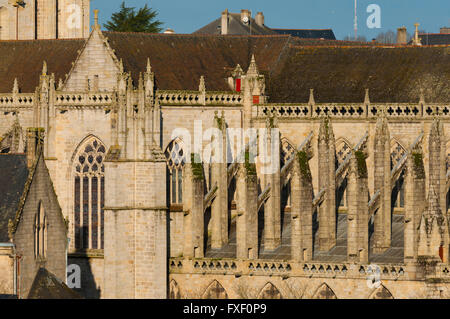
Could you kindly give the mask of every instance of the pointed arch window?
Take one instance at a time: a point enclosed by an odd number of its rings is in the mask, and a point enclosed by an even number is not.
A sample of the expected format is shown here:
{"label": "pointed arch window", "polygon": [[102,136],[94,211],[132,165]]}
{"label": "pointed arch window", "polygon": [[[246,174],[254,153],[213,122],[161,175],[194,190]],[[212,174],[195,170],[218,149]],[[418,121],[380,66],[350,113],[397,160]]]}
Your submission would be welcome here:
{"label": "pointed arch window", "polygon": [[[404,184],[403,182],[404,176],[403,172],[395,182],[393,186],[392,199],[395,209],[399,209],[404,208]],[[397,165],[406,154],[405,148],[397,141],[393,140],[391,144],[391,169],[397,166]]]}
{"label": "pointed arch window", "polygon": [[104,249],[104,204],[105,172],[104,161],[106,154],[106,147],[96,138],[92,137],[85,142],[78,153],[75,158],[74,197],[74,219],[75,249]]}
{"label": "pointed arch window", "polygon": [[165,152],[166,159],[169,172],[170,176],[169,179],[170,187],[170,205],[181,205],[183,199],[182,186],[183,172],[183,168],[186,162],[186,155],[183,149],[182,144],[180,140],[173,140],[168,146]]}
{"label": "pointed arch window", "polygon": [[[352,149],[350,145],[344,140],[342,138],[337,144],[336,151],[336,155],[337,165],[340,166],[347,158],[351,153]],[[346,211],[348,206],[347,203],[347,179],[345,178],[342,184],[338,190],[337,189],[338,192],[337,197],[339,201],[339,209],[345,212]]]}
{"label": "pointed arch window", "polygon": [[40,202],[37,213],[35,214],[34,227],[34,252],[35,258],[40,258],[42,259],[46,257],[47,249],[47,230],[48,226],[47,223],[47,219],[43,205]]}

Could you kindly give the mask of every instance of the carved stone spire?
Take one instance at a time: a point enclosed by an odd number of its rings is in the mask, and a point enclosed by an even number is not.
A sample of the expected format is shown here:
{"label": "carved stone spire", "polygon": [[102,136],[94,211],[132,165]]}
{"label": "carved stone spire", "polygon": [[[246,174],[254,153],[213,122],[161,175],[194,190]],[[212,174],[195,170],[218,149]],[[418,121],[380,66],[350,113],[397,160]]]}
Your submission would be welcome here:
{"label": "carved stone spire", "polygon": [[308,104],[312,106],[313,105],[315,105],[314,90],[315,89],[310,89],[310,93],[309,100]]}
{"label": "carved stone spire", "polygon": [[252,54],[251,62],[250,63],[247,73],[247,75],[255,75],[255,76],[259,74],[258,68],[256,62],[254,54]]}
{"label": "carved stone spire", "polygon": [[364,103],[365,105],[369,105],[370,103],[369,90],[367,87],[365,91],[365,96]]}
{"label": "carved stone spire", "polygon": [[19,93],[19,89],[18,82],[17,78],[14,79],[13,90],[13,94],[15,94]]}
{"label": "carved stone spire", "polygon": [[236,68],[233,70],[232,75],[235,78],[240,77],[243,73],[242,67],[238,64],[237,64]]}
{"label": "carved stone spire", "polygon": [[147,61],[147,65],[146,70],[149,75],[152,71],[150,60],[150,58],[148,58]]}
{"label": "carved stone spire", "polygon": [[445,235],[449,233],[445,230],[447,226],[446,219],[441,209],[438,195],[433,185],[431,184],[428,197],[427,206],[422,215],[419,228],[419,256],[430,256],[439,257],[440,251],[440,247],[445,245]]}
{"label": "carved stone spire", "polygon": [[420,97],[419,104],[423,106],[424,105],[425,105],[424,90],[423,88],[420,88],[420,95],[419,95]]}
{"label": "carved stone spire", "polygon": [[200,77],[199,90],[201,92],[205,92],[206,90],[206,88],[205,79],[203,75]]}
{"label": "carved stone spire", "polygon": [[120,59],[119,64],[119,71],[120,73],[124,73],[124,68],[123,61],[124,60]]}
{"label": "carved stone spire", "polygon": [[45,76],[47,75],[48,70],[47,66],[47,62],[45,60],[43,63],[42,75]]}

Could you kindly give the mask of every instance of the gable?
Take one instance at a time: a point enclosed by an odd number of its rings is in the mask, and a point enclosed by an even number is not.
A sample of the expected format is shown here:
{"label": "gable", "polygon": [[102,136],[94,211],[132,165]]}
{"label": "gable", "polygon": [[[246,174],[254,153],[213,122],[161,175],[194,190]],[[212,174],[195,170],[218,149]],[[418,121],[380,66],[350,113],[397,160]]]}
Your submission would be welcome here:
{"label": "gable", "polygon": [[14,220],[14,242],[22,235],[28,235],[26,229],[26,228],[30,229],[29,225],[33,225],[35,215],[40,204],[44,206],[46,215],[55,227],[60,228],[62,225],[65,234],[67,231],[64,218],[53,186],[51,178],[43,157],[40,153],[37,159],[29,172],[17,210]]}
{"label": "gable", "polygon": [[119,71],[118,62],[101,33],[94,29],[84,47],[76,60],[72,69],[62,88],[67,91],[84,91],[88,89],[96,91],[112,91],[117,85],[117,75]]}

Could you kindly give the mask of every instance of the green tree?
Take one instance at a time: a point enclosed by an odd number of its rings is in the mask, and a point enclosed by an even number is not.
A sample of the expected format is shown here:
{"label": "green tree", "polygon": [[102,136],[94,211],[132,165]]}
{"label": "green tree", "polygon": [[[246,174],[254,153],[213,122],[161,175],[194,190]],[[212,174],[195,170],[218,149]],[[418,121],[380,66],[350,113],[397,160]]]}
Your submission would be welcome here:
{"label": "green tree", "polygon": [[111,20],[107,22],[104,26],[108,31],[125,32],[137,32],[158,33],[162,31],[161,25],[164,23],[156,19],[158,13],[147,6],[147,4],[136,12],[135,7],[126,7],[123,1],[119,11],[115,13],[111,16]]}

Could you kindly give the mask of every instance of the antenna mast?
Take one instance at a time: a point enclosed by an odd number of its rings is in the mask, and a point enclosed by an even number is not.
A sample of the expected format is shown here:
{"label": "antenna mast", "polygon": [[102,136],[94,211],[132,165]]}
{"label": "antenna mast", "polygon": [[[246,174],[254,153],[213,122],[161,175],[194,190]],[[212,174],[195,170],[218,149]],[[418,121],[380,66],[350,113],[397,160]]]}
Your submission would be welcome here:
{"label": "antenna mast", "polygon": [[355,37],[355,41],[357,41],[358,24],[357,21],[357,0],[355,0],[355,7],[354,16],[355,14],[354,21],[354,25]]}

